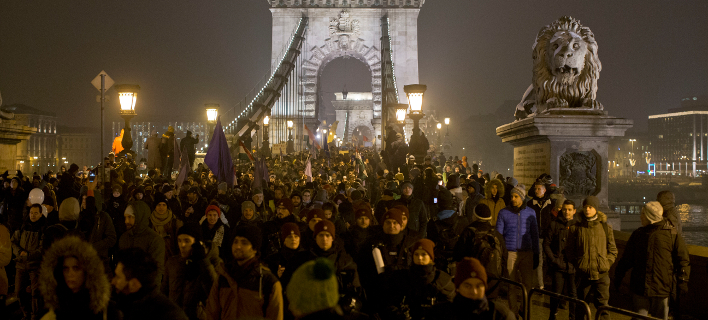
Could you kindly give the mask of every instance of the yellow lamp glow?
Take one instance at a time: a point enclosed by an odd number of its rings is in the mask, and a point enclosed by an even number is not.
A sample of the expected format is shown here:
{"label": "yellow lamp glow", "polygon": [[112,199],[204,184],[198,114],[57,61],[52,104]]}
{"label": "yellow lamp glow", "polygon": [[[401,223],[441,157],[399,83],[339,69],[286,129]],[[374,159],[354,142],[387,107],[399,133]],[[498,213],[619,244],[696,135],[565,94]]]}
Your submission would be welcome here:
{"label": "yellow lamp glow", "polygon": [[116,85],[115,88],[119,95],[120,111],[121,114],[135,114],[135,107],[137,99],[137,94],[141,88],[137,85],[132,85],[124,84],[122,85]]}
{"label": "yellow lamp glow", "polygon": [[266,126],[270,124],[269,123],[270,117],[267,115],[266,115],[263,120],[263,124]]}
{"label": "yellow lamp glow", "polygon": [[423,98],[424,94],[427,89],[427,85],[414,84],[416,85],[408,85],[404,86],[404,91],[406,92],[408,100],[408,104],[413,114],[418,114],[422,113],[422,108]]}
{"label": "yellow lamp glow", "polygon": [[444,121],[446,125],[449,125],[450,123],[450,118],[445,118]]}
{"label": "yellow lamp glow", "polygon": [[294,124],[292,120],[288,120],[287,122],[287,126],[290,130],[291,129],[293,128],[293,124]]}
{"label": "yellow lamp glow", "polygon": [[437,129],[441,129],[442,125],[441,123],[437,123]]}
{"label": "yellow lamp glow", "polygon": [[207,121],[211,123],[215,123],[217,119],[218,115],[219,105],[217,104],[206,104],[205,107],[207,115]]}
{"label": "yellow lamp glow", "polygon": [[396,118],[398,122],[402,123],[405,121],[406,111],[407,109],[398,108],[400,109],[396,109]]}

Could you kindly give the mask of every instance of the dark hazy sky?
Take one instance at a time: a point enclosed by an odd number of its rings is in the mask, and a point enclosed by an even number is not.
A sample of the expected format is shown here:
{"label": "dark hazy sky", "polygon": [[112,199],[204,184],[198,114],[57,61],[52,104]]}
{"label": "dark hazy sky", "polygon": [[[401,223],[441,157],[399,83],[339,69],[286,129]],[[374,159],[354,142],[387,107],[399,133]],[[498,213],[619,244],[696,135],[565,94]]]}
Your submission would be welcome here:
{"label": "dark hazy sky", "polygon": [[[136,83],[142,87],[137,109],[139,116],[162,114],[186,117],[204,117],[203,103],[220,103],[225,110],[237,103],[269,69],[271,17],[266,0],[196,1],[173,0],[167,1],[106,0],[102,1],[48,1],[2,0],[0,4],[0,88],[5,104],[21,103],[57,112],[65,125],[98,126],[99,106],[94,100],[98,92],[89,82],[103,69],[118,83]],[[419,21],[419,66],[420,82],[428,85],[425,103],[450,116],[491,112],[506,99],[519,99],[531,80],[531,46],[539,29],[563,15],[571,15],[592,29],[598,42],[603,69],[599,82],[598,99],[612,115],[634,118],[640,128],[645,127],[647,115],[678,106],[681,97],[708,93],[708,1],[500,1],[428,0],[421,10]],[[338,61],[325,68],[328,86],[323,94],[342,89],[345,83],[350,91],[369,88],[366,72],[355,71],[346,79],[335,77],[347,69],[364,68],[360,65]],[[110,115],[117,116],[117,102],[115,98],[107,107]],[[511,122],[513,110],[508,110]]]}

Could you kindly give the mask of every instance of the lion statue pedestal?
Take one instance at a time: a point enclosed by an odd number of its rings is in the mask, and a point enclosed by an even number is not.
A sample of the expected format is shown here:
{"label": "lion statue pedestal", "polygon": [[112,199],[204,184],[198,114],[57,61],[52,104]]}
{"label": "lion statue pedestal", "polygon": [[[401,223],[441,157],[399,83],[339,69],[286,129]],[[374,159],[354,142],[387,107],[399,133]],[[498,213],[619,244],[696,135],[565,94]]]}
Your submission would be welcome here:
{"label": "lion statue pedestal", "polygon": [[626,130],[633,126],[633,120],[609,116],[601,103],[596,100],[597,83],[601,66],[597,53],[597,44],[591,31],[571,17],[562,17],[539,32],[533,47],[533,76],[532,83],[517,106],[514,114],[516,121],[496,128],[496,134],[506,143],[514,145],[514,177],[529,188],[542,173],[550,174],[558,186],[563,189],[566,197],[579,205],[586,196],[595,195],[600,199],[600,211],[608,214],[609,221],[615,230],[621,230],[619,215],[611,212],[608,203],[608,143],[611,137],[624,136]]}

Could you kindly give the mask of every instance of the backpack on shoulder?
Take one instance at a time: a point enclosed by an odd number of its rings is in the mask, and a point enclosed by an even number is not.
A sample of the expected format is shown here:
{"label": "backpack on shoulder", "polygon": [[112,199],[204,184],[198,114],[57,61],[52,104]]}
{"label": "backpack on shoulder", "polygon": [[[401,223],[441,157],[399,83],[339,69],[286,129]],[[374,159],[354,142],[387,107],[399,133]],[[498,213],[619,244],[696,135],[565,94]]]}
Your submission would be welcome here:
{"label": "backpack on shoulder", "polygon": [[479,231],[475,228],[469,227],[475,234],[473,245],[473,257],[479,260],[483,266],[484,266],[488,276],[499,277],[503,277],[502,256],[501,242],[494,234],[494,229],[486,232]]}

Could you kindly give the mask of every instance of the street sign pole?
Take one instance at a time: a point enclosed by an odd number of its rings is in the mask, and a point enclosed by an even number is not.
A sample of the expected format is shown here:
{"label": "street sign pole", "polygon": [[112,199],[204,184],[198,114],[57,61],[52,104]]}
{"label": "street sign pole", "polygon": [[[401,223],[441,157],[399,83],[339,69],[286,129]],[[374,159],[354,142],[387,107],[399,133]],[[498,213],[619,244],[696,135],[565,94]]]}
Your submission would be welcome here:
{"label": "street sign pole", "polygon": [[[100,74],[101,78],[101,118],[101,145],[100,158],[102,163],[103,161],[103,166],[101,172],[101,184],[105,187],[105,181],[106,183],[105,174],[105,163],[103,154],[104,150],[104,113],[105,91],[105,80],[106,74]],[[103,190],[103,191],[105,195],[105,190]]]}

